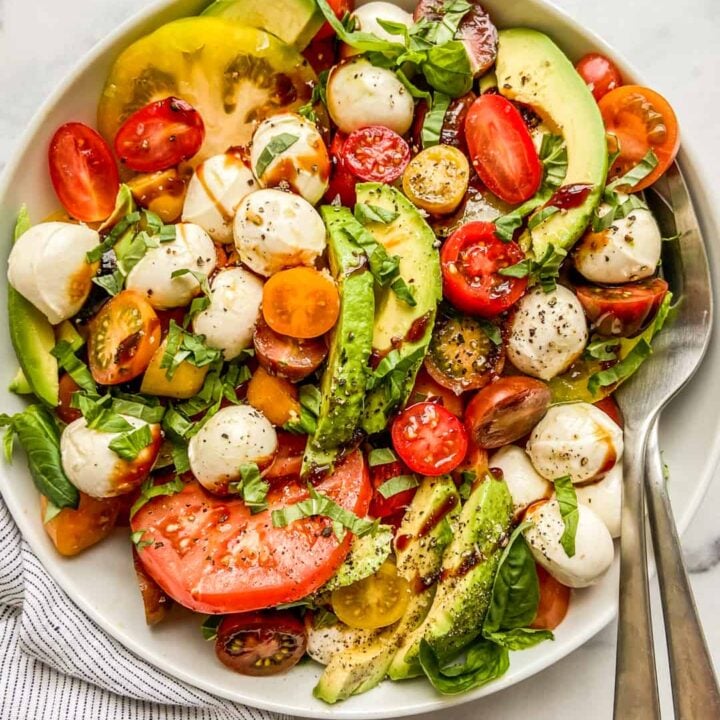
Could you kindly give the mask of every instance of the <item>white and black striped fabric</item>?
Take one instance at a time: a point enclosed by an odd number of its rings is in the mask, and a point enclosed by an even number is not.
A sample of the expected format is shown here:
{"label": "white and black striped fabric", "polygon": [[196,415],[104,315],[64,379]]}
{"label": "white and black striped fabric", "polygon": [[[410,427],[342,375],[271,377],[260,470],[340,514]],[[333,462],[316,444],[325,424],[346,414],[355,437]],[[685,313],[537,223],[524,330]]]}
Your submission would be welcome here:
{"label": "white and black striped fabric", "polygon": [[75,606],[44,570],[21,535],[2,499],[0,499],[0,663],[0,719],[5,720],[289,720],[284,716],[245,707],[216,697],[175,680],[137,657],[100,629]]}

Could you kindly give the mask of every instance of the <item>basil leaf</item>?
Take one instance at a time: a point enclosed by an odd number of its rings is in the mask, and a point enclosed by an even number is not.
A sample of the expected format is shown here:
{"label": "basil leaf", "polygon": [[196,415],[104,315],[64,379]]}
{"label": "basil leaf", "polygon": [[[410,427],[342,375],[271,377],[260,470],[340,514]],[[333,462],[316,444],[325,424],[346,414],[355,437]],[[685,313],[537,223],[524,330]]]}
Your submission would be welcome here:
{"label": "basil leaf", "polygon": [[46,524],[50,522],[62,512],[62,508],[55,506],[51,501],[46,499],[46,507],[43,516],[42,523]]}
{"label": "basil leaf", "polygon": [[186,444],[184,444],[173,442],[171,451],[173,463],[175,467],[175,471],[178,475],[191,471],[188,454],[188,448]]}
{"label": "basil leaf", "polygon": [[545,206],[531,216],[528,222],[528,228],[531,230],[535,228],[542,223],[555,214],[559,212],[559,208],[551,205],[549,206]]}
{"label": "basil leaf", "polygon": [[59,366],[67,372],[80,388],[94,393],[97,392],[97,386],[86,364],[77,358],[71,344],[65,340],[60,340],[50,352],[58,361]]}
{"label": "basil leaf", "polygon": [[141,494],[132,506],[130,512],[130,520],[134,517],[141,508],[151,500],[157,497],[174,495],[180,492],[184,489],[185,485],[179,477],[175,477],[173,480],[163,484],[155,485],[154,480],[151,475],[141,486]]}
{"label": "basil leaf", "polygon": [[419,484],[417,478],[413,475],[400,475],[389,479],[380,485],[377,489],[381,496],[386,499],[410,489],[416,488]]}
{"label": "basil leaf", "polygon": [[117,414],[130,416],[144,421],[151,424],[161,423],[166,410],[159,402],[152,402],[142,396],[125,395],[120,397],[114,397],[112,401],[112,410]]}
{"label": "basil leaf", "polygon": [[637,165],[621,177],[608,184],[606,191],[615,191],[624,186],[629,191],[654,171],[657,166],[659,161],[653,150],[651,148]]}
{"label": "basil leaf", "polygon": [[502,334],[500,328],[494,323],[488,320],[481,318],[475,318],[476,321],[488,338],[494,345],[498,346],[502,345]]}
{"label": "basil leaf", "polygon": [[201,633],[206,641],[216,640],[219,626],[223,619],[223,615],[210,615],[206,617],[201,626]]}
{"label": "basil leaf", "polygon": [[266,510],[268,506],[266,499],[267,494],[269,490],[269,483],[262,479],[258,466],[254,462],[241,465],[240,470],[241,480],[230,484],[230,490],[242,496],[244,502],[253,514]]}
{"label": "basil leaf", "polygon": [[212,296],[207,275],[203,273],[185,268],[181,268],[171,273],[171,278],[181,277],[187,275],[191,275],[198,283],[202,292],[202,296],[193,299],[186,319],[185,326],[187,327],[190,320],[210,306]]}
{"label": "basil leaf", "polygon": [[442,45],[435,46],[427,51],[427,58],[421,65],[421,69],[431,87],[454,98],[467,94],[472,87],[473,77],[468,56],[463,43],[459,41],[453,40]]}
{"label": "basil leaf", "polygon": [[147,539],[143,539],[144,534],[148,531],[142,529],[131,533],[130,538],[135,547],[138,552],[143,549],[153,544],[154,540],[151,538]]}
{"label": "basil leaf", "polygon": [[162,421],[162,428],[172,441],[183,441],[193,427],[193,423],[181,412],[171,405],[166,411]]}
{"label": "basil leaf", "polygon": [[570,476],[564,476],[553,480],[553,482],[560,512],[565,528],[562,536],[560,542],[568,557],[572,558],[575,554],[575,541],[579,518],[578,504],[576,492]]}
{"label": "basil leaf", "polygon": [[166,342],[166,347],[160,365],[160,369],[165,369],[167,378],[172,379],[178,367],[184,362],[188,362],[196,367],[204,367],[222,359],[222,351],[206,346],[204,336],[197,335],[180,327],[175,321],[171,319]]}
{"label": "basil leaf", "polygon": [[314,434],[317,428],[317,420],[320,410],[321,394],[318,388],[312,385],[305,385],[300,387],[299,394],[299,400],[301,408],[300,415],[295,419],[289,420],[282,428],[296,434],[305,434],[310,435]]}
{"label": "basil leaf", "polygon": [[371,51],[386,53],[397,55],[403,51],[404,47],[402,44],[389,42],[370,33],[353,31],[347,29],[337,17],[335,13],[326,0],[316,0],[318,6],[325,18],[337,35],[341,41],[356,49],[364,52]]}
{"label": "basil leaf", "polygon": [[129,186],[125,184],[121,184],[116,196],[115,205],[112,213],[102,224],[99,229],[101,233],[112,229],[128,215],[133,213],[136,208],[135,201],[131,190]]}
{"label": "basil leaf", "polygon": [[436,91],[433,98],[432,106],[426,113],[423,123],[421,134],[422,147],[425,149],[439,144],[445,117],[451,101],[450,97],[442,92]]}
{"label": "basil leaf", "polygon": [[397,461],[397,457],[393,450],[386,448],[376,448],[371,451],[368,456],[368,465],[371,467],[392,463]]}
{"label": "basil leaf", "polygon": [[539,155],[544,167],[543,187],[540,191],[552,191],[561,186],[566,176],[568,163],[567,148],[563,137],[561,136],[545,133],[542,138]]}
{"label": "basil leaf", "polygon": [[273,137],[263,150],[259,157],[255,170],[256,177],[260,178],[274,159],[298,142],[299,136],[288,133],[282,133]]}
{"label": "basil leaf", "polygon": [[143,425],[131,431],[120,434],[109,443],[108,447],[123,460],[132,461],[136,459],[140,452],[152,443],[153,439],[152,429],[150,425]]}
{"label": "basil leaf", "polygon": [[399,213],[395,211],[390,210],[374,205],[362,203],[356,203],[354,211],[354,215],[357,220],[364,225],[371,223],[391,224],[399,217]]}
{"label": "basil leaf", "polygon": [[140,222],[141,216],[140,212],[133,212],[129,213],[115,224],[111,231],[105,237],[102,242],[86,254],[86,262],[91,264],[99,261],[105,253],[114,248],[115,246],[125,234]]}
{"label": "basil leaf", "polygon": [[524,627],[520,627],[505,631],[495,632],[485,635],[486,639],[511,651],[518,651],[527,649],[547,640],[554,640],[554,636],[551,631]]}
{"label": "basil leaf", "polygon": [[513,240],[515,231],[522,227],[525,217],[546,201],[547,197],[538,195],[527,201],[511,212],[499,217],[495,219],[495,233],[498,238],[505,242],[509,242]]}
{"label": "basil leaf", "polygon": [[521,278],[527,277],[531,272],[534,264],[531,258],[527,258],[513,265],[500,269],[497,271],[499,275],[510,277]]}
{"label": "basil leaf", "polygon": [[592,358],[602,361],[609,361],[617,359],[617,352],[620,345],[619,340],[611,338],[601,338],[588,344],[585,350],[585,357]]}
{"label": "basil leaf", "polygon": [[92,278],[92,282],[105,290],[110,296],[114,296],[121,292],[124,286],[125,279],[123,275],[118,269],[109,274],[97,276]]}

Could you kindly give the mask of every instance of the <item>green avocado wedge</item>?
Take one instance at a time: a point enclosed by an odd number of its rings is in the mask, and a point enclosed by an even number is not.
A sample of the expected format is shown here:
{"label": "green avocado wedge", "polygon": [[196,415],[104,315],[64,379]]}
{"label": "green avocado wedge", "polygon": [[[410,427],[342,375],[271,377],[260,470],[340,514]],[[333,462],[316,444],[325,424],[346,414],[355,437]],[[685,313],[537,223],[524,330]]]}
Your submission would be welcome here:
{"label": "green avocado wedge", "polygon": [[321,398],[316,430],[308,442],[303,462],[302,476],[329,469],[340,450],[354,438],[360,421],[369,372],[368,362],[372,347],[374,308],[373,278],[367,267],[365,253],[350,240],[344,229],[349,222],[356,222],[351,212],[343,207],[326,206],[321,208],[321,213],[328,230],[328,247],[330,268],[339,290],[341,300],[339,318],[331,336],[327,365],[320,386]]}
{"label": "green avocado wedge", "polygon": [[364,183],[357,186],[357,203],[379,208],[397,215],[390,223],[371,222],[365,225],[376,241],[382,244],[390,255],[399,257],[399,275],[413,294],[415,305],[409,305],[390,288],[378,288],[376,292],[376,308],[372,343],[373,353],[387,360],[394,358],[395,363],[387,374],[370,390],[366,399],[361,427],[369,434],[380,432],[386,427],[390,415],[405,404],[414,384],[416,375],[423,362],[432,335],[438,303],[442,296],[442,278],[435,234],[416,208],[397,190],[391,186],[374,183]]}
{"label": "green avocado wedge", "polygon": [[557,133],[563,136],[566,143],[568,159],[567,173],[563,185],[587,184],[592,187],[581,205],[554,214],[524,234],[520,242],[525,249],[532,249],[536,260],[543,258],[549,247],[569,250],[586,229],[592,213],[599,203],[606,181],[608,158],[605,128],[598,106],[590,91],[566,56],[549,37],[537,31],[525,28],[516,28],[500,31],[499,38],[496,72],[500,92],[511,100],[528,105]]}

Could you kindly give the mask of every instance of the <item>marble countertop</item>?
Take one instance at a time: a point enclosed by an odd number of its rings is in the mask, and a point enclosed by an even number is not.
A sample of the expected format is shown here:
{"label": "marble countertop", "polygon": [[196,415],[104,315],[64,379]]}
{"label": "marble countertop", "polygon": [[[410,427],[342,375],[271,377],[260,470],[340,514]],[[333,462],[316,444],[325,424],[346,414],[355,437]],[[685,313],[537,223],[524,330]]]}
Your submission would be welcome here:
{"label": "marble countertop", "polygon": [[[715,0],[607,0],[597,3],[580,0],[554,0],[557,5],[618,48],[660,92],[668,97],[679,115],[684,135],[693,137],[696,148],[702,148],[701,167],[712,194],[720,204],[720,129],[716,116],[720,111],[720,84],[717,80],[720,58],[717,36],[720,31],[720,4]],[[0,0],[0,169],[38,106],[88,48],[130,15],[146,5],[148,0]],[[451,711],[455,720],[469,720],[478,716],[508,719],[532,717],[536,720],[564,720],[581,716],[590,720],[604,720],[612,716],[615,646],[614,623],[570,656],[548,670],[504,692]],[[717,522],[720,499],[720,477],[714,483],[683,541],[696,597],[716,666],[720,668],[720,619],[715,611],[720,580],[720,527]],[[667,670],[660,668],[662,704],[668,717],[672,716]],[[662,628],[655,626],[658,648],[662,642]],[[653,602],[658,606],[657,592]]]}

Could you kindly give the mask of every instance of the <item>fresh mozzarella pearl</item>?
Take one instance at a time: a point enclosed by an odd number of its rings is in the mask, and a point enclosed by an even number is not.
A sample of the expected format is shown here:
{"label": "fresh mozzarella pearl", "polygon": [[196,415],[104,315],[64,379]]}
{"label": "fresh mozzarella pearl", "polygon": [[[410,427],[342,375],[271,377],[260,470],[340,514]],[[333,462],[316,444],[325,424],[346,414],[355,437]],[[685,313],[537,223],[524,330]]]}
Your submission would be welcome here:
{"label": "fresh mozzarella pearl", "polygon": [[75,315],[81,308],[88,296],[92,287],[92,279],[97,269],[97,263],[90,264],[86,260],[86,254],[101,242],[97,232],[83,225],[59,222],[46,222],[32,227],[23,234],[12,247],[8,261],[8,280],[11,286],[46,316],[51,324],[56,324]]}
{"label": "fresh mozzarella pearl", "polygon": [[572,588],[582,588],[593,584],[606,572],[612,563],[614,555],[614,545],[609,532],[602,520],[585,505],[578,504],[578,521],[575,539],[575,553],[572,558],[568,556],[560,541],[565,529],[557,500],[553,497],[550,501],[530,508],[525,518],[534,524],[523,532],[536,561],[561,583]]}
{"label": "fresh mozzarella pearl", "polygon": [[182,215],[183,222],[193,223],[201,227],[216,241],[222,243],[229,243],[233,241],[232,224],[238,206],[243,198],[258,187],[252,172],[238,156],[232,153],[225,153],[208,158],[198,166],[188,185]]}
{"label": "fresh mozzarella pearl", "polygon": [[191,471],[201,485],[213,493],[226,494],[230,483],[239,479],[241,465],[255,463],[262,470],[272,462],[278,446],[277,435],[272,425],[263,414],[248,405],[239,405],[221,409],[191,438],[188,448],[188,454]]}
{"label": "fresh mozzarella pearl", "polygon": [[[128,493],[140,484],[147,473],[138,473],[138,463],[142,462],[150,470],[154,457],[139,455],[135,461],[126,461],[119,457],[108,445],[122,433],[110,433],[88,428],[86,418],[79,418],[65,428],[60,439],[61,460],[63,469],[69,480],[81,491],[95,498],[114,497]],[[135,429],[147,425],[146,421],[130,416],[121,416]],[[153,436],[159,438],[160,430],[159,425],[151,425]]]}
{"label": "fresh mozzarella pearl", "polygon": [[515,367],[525,374],[545,380],[549,380],[565,371],[582,353],[588,340],[587,322],[582,306],[573,293],[563,286],[557,286],[553,292],[546,293],[539,287],[532,290],[520,300],[511,322],[507,350],[508,356]]}
{"label": "fresh mozzarella pearl", "polygon": [[601,519],[605,524],[613,538],[621,537],[621,517],[623,472],[622,463],[618,462],[612,470],[600,481],[587,485],[577,487],[576,491],[578,502],[591,508]]}
{"label": "fresh mozzarella pearl", "polygon": [[235,244],[241,260],[256,273],[267,277],[284,268],[302,265],[313,265],[316,259],[324,252],[326,244],[326,231],[322,220],[315,208],[302,197],[275,189],[264,189],[251,194],[241,204],[236,215],[234,228]]}
{"label": "fresh mozzarella pearl", "polygon": [[362,645],[369,642],[379,634],[374,630],[364,630],[352,628],[340,622],[330,626],[315,629],[311,620],[306,623],[307,635],[307,652],[310,657],[323,665],[328,665],[334,656],[339,653],[345,653]]}
{"label": "fresh mozzarella pearl", "polygon": [[[378,19],[402,24],[409,28],[413,23],[413,18],[411,14],[391,3],[376,1],[358,7],[351,15],[355,30],[372,34],[379,38],[390,42],[401,43],[403,40],[402,36],[392,35],[379,24]],[[362,52],[343,43],[340,48],[341,57],[347,58],[358,54]]]}
{"label": "fresh mozzarella pearl", "polygon": [[200,286],[196,278],[190,273],[173,278],[172,273],[185,268],[209,276],[215,268],[217,260],[215,248],[210,237],[200,226],[190,223],[176,224],[176,238],[170,242],[161,243],[155,248],[150,248],[130,272],[127,279],[126,287],[137,291],[146,296],[151,305],[159,309],[163,309],[186,306],[199,293]]}
{"label": "fresh mozzarella pearl", "polygon": [[[631,211],[625,218],[616,219],[610,227],[597,233],[589,231],[581,240],[577,246],[574,255],[575,266],[584,277],[593,282],[612,283],[622,283],[639,280],[653,276],[660,260],[662,242],[660,230],[651,212],[642,208]],[[600,211],[602,215],[611,208],[607,205],[602,205]]]}
{"label": "fresh mozzarella pearl", "polygon": [[[273,116],[267,119],[260,124],[254,134],[251,149],[251,163],[254,172],[264,187],[288,186],[314,206],[323,196],[328,187],[330,172],[330,162],[326,146],[316,126],[297,114],[287,113]],[[298,138],[285,150],[271,155],[272,159],[268,164],[264,162],[263,155],[277,138],[284,134]],[[264,169],[258,166],[263,159]]]}
{"label": "fresh mozzarella pearl", "polygon": [[612,469],[623,453],[623,433],[620,427],[603,411],[588,403],[575,403],[552,407],[534,429],[527,446],[527,451],[536,470],[544,477],[550,480],[569,475],[574,483],[585,483],[601,478]]}
{"label": "fresh mozzarella pearl", "polygon": [[357,58],[340,64],[331,70],[327,86],[327,106],[331,117],[341,131],[348,133],[367,126],[378,125],[387,127],[401,135],[405,134],[412,125],[414,113],[414,100],[397,76],[391,70],[374,66],[365,58]]}
{"label": "fresh mozzarella pearl", "polygon": [[210,306],[197,315],[193,321],[193,330],[197,333],[205,336],[207,345],[222,350],[226,360],[231,360],[252,344],[253,333],[262,302],[263,282],[257,276],[242,268],[230,268],[219,272],[212,281]]}
{"label": "fresh mozzarella pearl", "polygon": [[535,501],[549,497],[552,493],[552,488],[549,482],[539,475],[535,470],[523,449],[515,445],[507,445],[492,455],[489,460],[489,467],[493,470],[500,470],[512,497],[515,514],[519,514]]}

